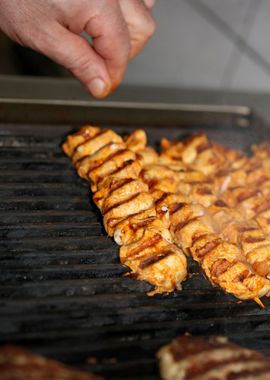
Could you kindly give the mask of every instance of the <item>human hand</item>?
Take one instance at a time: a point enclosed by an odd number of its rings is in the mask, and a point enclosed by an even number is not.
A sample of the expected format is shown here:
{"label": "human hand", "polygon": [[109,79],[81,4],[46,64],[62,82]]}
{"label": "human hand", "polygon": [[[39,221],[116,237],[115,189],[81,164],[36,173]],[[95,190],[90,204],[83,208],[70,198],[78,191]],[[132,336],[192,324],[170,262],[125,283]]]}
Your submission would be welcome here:
{"label": "human hand", "polygon": [[[69,70],[82,82],[93,96],[100,98],[105,97],[118,86],[123,78],[128,62],[132,58],[142,49],[147,41],[154,34],[155,24],[149,11],[155,0],[9,0],[0,0],[0,29],[15,41],[24,46],[29,47],[44,54]],[[83,31],[92,37],[92,44],[90,44],[80,35]]]}

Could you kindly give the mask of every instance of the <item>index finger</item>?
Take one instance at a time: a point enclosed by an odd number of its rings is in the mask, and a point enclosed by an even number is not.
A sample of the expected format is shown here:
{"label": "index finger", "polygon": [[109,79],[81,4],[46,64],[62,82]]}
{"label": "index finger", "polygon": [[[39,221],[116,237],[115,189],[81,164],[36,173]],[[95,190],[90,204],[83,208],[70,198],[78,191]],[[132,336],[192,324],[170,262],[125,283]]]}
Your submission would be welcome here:
{"label": "index finger", "polygon": [[105,63],[110,76],[112,85],[112,89],[116,88],[120,83],[123,78],[129,60],[130,42],[129,32],[120,8],[117,1],[111,1],[109,2],[100,2],[100,4],[104,3],[107,5],[100,6],[97,12],[97,14],[88,21],[85,27],[85,31],[93,38],[93,46],[98,55],[102,57]]}

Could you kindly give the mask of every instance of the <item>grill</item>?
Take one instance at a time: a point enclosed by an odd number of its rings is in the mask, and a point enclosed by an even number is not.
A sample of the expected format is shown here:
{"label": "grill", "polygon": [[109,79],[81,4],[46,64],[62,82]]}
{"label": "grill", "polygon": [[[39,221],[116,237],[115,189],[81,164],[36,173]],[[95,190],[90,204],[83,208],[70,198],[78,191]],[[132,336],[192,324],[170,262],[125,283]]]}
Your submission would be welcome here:
{"label": "grill", "polygon": [[[104,232],[100,215],[91,200],[87,183],[79,178],[62,152],[60,145],[66,135],[74,130],[74,125],[86,120],[78,120],[78,108],[69,109],[70,123],[64,124],[63,106],[48,105],[50,125],[42,124],[46,119],[45,105],[38,105],[41,114],[36,114],[33,104],[18,105],[1,103],[0,107],[4,121],[0,125],[0,229],[1,233],[0,254],[0,343],[15,343],[50,357],[56,358],[86,370],[102,374],[108,379],[159,379],[154,352],[178,334],[188,331],[193,334],[224,334],[237,342],[270,355],[270,301],[264,300],[266,307],[263,311],[253,302],[240,303],[236,299],[209,285],[203,277],[195,263],[191,262],[189,268],[194,275],[183,284],[183,291],[174,294],[149,297],[145,294],[151,286],[122,276],[127,270],[119,262],[117,246]],[[105,117],[114,120],[115,131],[126,133],[135,128],[131,123],[143,124],[148,130],[150,142],[153,146],[164,136],[175,138],[202,130],[221,143],[246,150],[252,143],[270,139],[270,131],[255,118],[238,114],[235,110],[194,110],[168,109],[164,106],[158,110],[130,110],[132,117],[124,120],[127,110],[111,110]],[[85,119],[99,121],[101,112],[94,109],[83,115]],[[151,127],[147,120],[156,120],[156,126]],[[11,124],[11,115],[17,123]],[[157,111],[163,117],[157,119]],[[40,124],[35,123],[40,116]],[[11,108],[18,112],[10,113]],[[159,127],[167,124],[166,129]]]}

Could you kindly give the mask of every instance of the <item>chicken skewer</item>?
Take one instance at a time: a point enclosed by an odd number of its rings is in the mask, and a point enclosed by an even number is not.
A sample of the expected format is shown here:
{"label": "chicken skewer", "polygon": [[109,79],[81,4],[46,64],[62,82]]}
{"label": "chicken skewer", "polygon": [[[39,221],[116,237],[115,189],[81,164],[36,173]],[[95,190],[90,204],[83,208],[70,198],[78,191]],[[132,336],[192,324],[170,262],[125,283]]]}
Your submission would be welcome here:
{"label": "chicken skewer", "polygon": [[154,205],[154,198],[149,192],[148,186],[138,177],[144,164],[149,164],[157,159],[156,153],[150,148],[146,146],[146,137],[144,131],[136,131],[124,141],[121,137],[111,130],[101,130],[96,127],[86,126],[73,135],[69,135],[63,146],[65,153],[72,158],[73,163],[79,175],[90,181],[92,190],[94,194],[93,199],[103,215],[104,226],[109,236],[113,236],[117,244],[121,245],[120,252],[120,258],[122,263],[131,269],[133,277],[150,282],[156,287],[150,294],[169,292],[181,288],[181,283],[185,278],[187,273],[186,264],[186,259],[183,253],[173,242],[171,234],[157,214]]}
{"label": "chicken skewer", "polygon": [[[150,187],[150,191],[155,192],[159,189],[159,197],[156,201],[157,210],[159,214],[163,212],[177,245],[199,262],[207,277],[212,283],[221,287],[241,299],[253,299],[261,305],[260,297],[269,293],[270,289],[269,281],[264,278],[262,271],[258,265],[250,266],[249,259],[254,265],[254,255],[252,260],[247,255],[247,245],[243,244],[239,247],[237,241],[230,241],[229,236],[233,226],[235,230],[233,235],[239,238],[248,231],[241,231],[240,227],[247,224],[239,212],[229,209],[223,202],[219,201],[211,188],[212,175],[222,166],[228,165],[224,155],[226,150],[218,145],[212,146],[204,135],[200,135],[183,143],[178,143],[174,146],[168,142],[164,142],[168,152],[161,154],[161,161],[165,167],[166,181],[171,180],[169,191],[175,192],[178,188],[178,193],[170,194],[166,193],[166,186],[162,186],[163,179],[159,180],[161,171],[156,164],[144,168],[143,177]],[[242,156],[237,152],[229,151],[232,162],[238,157],[243,160]],[[177,164],[178,164],[181,171],[177,172]],[[227,229],[227,234],[222,232]]]}
{"label": "chicken skewer", "polygon": [[227,213],[235,213],[234,221],[227,226],[223,226],[222,230],[223,236],[232,241],[234,236],[234,243],[238,243],[243,251],[248,262],[258,274],[264,277],[270,278],[270,243],[268,227],[269,220],[267,217],[269,210],[270,179],[268,174],[269,154],[269,148],[266,144],[254,148],[255,153],[252,158],[245,157],[244,155],[231,151],[227,155],[228,158],[222,170],[212,172],[213,181],[217,184],[221,182],[221,186],[216,186],[216,192],[223,202],[230,207],[230,211],[227,207]]}
{"label": "chicken skewer", "polygon": [[[269,294],[269,281],[265,279],[269,272],[265,269],[268,258],[268,242],[256,221],[248,220],[241,210],[232,210],[219,196],[225,194],[231,182],[237,183],[238,187],[245,183],[247,177],[243,167],[247,166],[248,159],[241,153],[213,144],[203,135],[175,144],[163,140],[163,152],[159,160],[152,149],[146,146],[146,137],[143,131],[137,131],[125,141],[111,131],[101,132],[98,128],[92,127],[91,131],[83,130],[67,141],[65,150],[76,150],[68,153],[72,157],[79,174],[92,182],[92,191],[95,191],[94,200],[103,213],[105,227],[110,236],[114,235],[116,242],[122,246],[120,253],[121,261],[130,267],[139,279],[148,265],[153,269],[162,263],[161,267],[149,275],[153,283],[161,283],[155,274],[161,272],[166,258],[172,256],[172,250],[167,248],[167,243],[172,243],[172,238],[168,230],[169,227],[178,246],[200,263],[206,275],[213,284],[218,285],[242,299],[253,299],[262,305],[259,297]],[[167,282],[162,275],[163,287],[173,288],[171,277]],[[157,291],[165,291],[158,284]]]}
{"label": "chicken skewer", "polygon": [[[239,246],[244,254],[248,263],[256,273],[263,277],[269,278],[270,266],[270,249],[269,240],[260,227],[257,221],[253,220],[250,210],[261,205],[260,197],[256,196],[254,190],[257,190],[258,181],[263,182],[260,167],[254,158],[250,159],[245,156],[240,152],[223,148],[208,141],[209,142],[203,144],[204,148],[199,151],[193,165],[198,171],[200,168],[200,163],[204,163],[201,170],[208,168],[212,168],[206,172],[210,174],[214,187],[214,192],[217,197],[221,196],[221,200],[217,200],[218,206],[208,208],[214,221],[216,226],[226,240]],[[234,191],[234,189],[240,189],[243,201],[247,200],[249,207],[238,206],[237,202],[232,204],[227,200],[232,198],[231,186]],[[252,182],[255,185],[251,189],[251,197],[243,196],[247,191],[246,188],[252,186]],[[219,155],[221,149],[224,151],[226,160],[222,162]],[[213,152],[207,152],[210,145]],[[266,160],[264,160],[264,167],[267,167]],[[202,160],[201,155],[208,160]],[[227,207],[226,203],[232,206],[231,208]],[[184,148],[182,154],[186,154]],[[264,178],[266,177],[266,173],[264,173]],[[222,194],[228,194],[226,197]]]}

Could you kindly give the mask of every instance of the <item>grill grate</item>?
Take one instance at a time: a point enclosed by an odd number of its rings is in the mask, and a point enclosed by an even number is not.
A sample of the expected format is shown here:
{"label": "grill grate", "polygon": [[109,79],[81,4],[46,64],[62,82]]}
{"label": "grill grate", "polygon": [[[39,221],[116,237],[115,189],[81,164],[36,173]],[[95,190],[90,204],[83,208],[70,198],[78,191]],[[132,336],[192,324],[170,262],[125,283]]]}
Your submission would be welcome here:
{"label": "grill grate", "polygon": [[[224,334],[240,343],[270,355],[270,336],[269,307],[261,311],[253,302],[240,303],[232,297],[210,286],[201,275],[195,275],[184,283],[184,291],[166,296],[159,295],[149,299],[145,293],[151,286],[122,276],[127,270],[119,263],[118,248],[104,232],[99,213],[91,202],[87,183],[79,178],[71,167],[70,160],[64,156],[59,146],[64,137],[73,130],[71,126],[5,125],[0,126],[0,233],[2,238],[0,245],[0,343],[16,343],[27,347],[37,352],[75,365],[81,368],[103,374],[109,379],[145,379],[152,380],[158,378],[155,362],[155,353],[159,347],[181,332],[189,331],[194,334]],[[270,131],[257,127],[250,131],[238,129],[208,129],[207,133],[222,143],[246,149],[250,144],[270,136]],[[150,140],[154,144],[164,134],[172,138],[181,136],[182,130],[167,127],[165,132],[159,129],[149,129]],[[195,264],[190,262],[190,270],[195,273],[200,272]],[[129,132],[129,128],[115,128],[119,131]]]}

